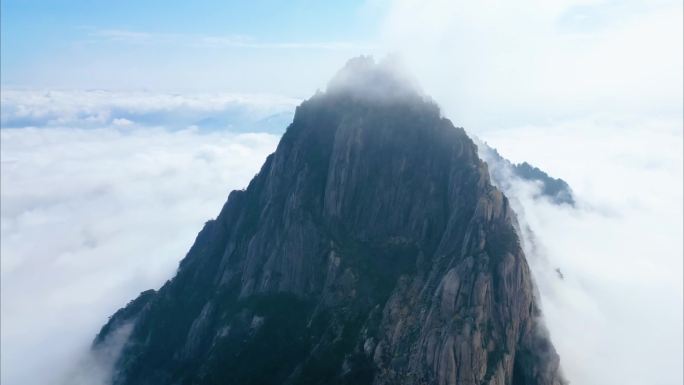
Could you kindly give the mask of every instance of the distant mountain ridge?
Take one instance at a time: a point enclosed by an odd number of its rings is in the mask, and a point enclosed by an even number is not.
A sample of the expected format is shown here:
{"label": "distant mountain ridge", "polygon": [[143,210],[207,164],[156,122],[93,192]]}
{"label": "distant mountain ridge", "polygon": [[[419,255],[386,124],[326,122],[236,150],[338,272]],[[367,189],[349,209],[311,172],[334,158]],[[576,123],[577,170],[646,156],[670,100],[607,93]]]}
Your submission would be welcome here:
{"label": "distant mountain ridge", "polygon": [[515,217],[505,196],[491,184],[487,165],[478,158],[477,148],[465,132],[440,115],[439,107],[425,98],[389,67],[364,57],[351,60],[331,82],[329,88],[301,104],[277,148],[245,190],[233,191],[216,219],[207,222],[173,278],[157,291],[148,291],[110,318],[93,343],[95,354],[124,326],[131,327],[111,378],[115,385],[190,384],[376,384],[411,384],[564,385],[559,359],[541,322],[541,313],[535,298],[532,277],[515,230]]}

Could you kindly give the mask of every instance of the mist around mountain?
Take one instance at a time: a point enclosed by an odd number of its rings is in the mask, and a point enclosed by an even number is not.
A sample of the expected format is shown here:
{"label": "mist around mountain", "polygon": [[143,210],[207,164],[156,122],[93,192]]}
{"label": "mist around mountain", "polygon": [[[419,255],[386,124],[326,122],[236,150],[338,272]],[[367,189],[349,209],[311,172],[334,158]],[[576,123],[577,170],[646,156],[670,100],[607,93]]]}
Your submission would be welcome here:
{"label": "mist around mountain", "polygon": [[545,198],[556,204],[566,204],[573,207],[575,206],[575,201],[572,190],[568,184],[563,179],[551,177],[547,173],[532,165],[526,162],[515,164],[501,156],[498,151],[479,139],[475,138],[474,141],[478,147],[480,157],[489,165],[490,174],[493,180],[494,184],[507,194],[515,194],[511,187],[511,181],[517,179],[535,184],[539,190],[533,195],[537,198]]}
{"label": "mist around mountain", "polygon": [[112,362],[111,380],[115,384],[420,384],[564,384],[558,357],[545,331],[531,276],[516,230],[515,217],[506,197],[491,184],[487,165],[478,158],[477,148],[465,132],[440,115],[439,108],[385,63],[375,64],[371,58],[353,58],[330,83],[327,90],[302,103],[277,148],[245,190],[233,191],[216,219],[207,222],[173,278],[157,291],[148,291],[111,317],[96,338],[92,349],[96,356],[121,327],[132,328],[119,355]]}

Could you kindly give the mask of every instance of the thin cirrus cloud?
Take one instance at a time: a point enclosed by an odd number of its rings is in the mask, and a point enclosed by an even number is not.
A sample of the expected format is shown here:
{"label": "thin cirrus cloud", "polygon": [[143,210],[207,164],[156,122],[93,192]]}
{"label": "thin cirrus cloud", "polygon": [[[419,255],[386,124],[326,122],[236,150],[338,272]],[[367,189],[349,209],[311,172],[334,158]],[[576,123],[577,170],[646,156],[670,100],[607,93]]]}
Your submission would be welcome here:
{"label": "thin cirrus cloud", "polygon": [[108,41],[125,43],[157,45],[172,44],[181,44],[187,46],[221,48],[219,47],[234,48],[279,49],[341,50],[366,50],[375,48],[372,44],[365,42],[337,41],[301,42],[296,41],[274,42],[261,41],[249,36],[241,35],[210,35],[163,33],[156,33],[123,29],[93,29],[88,35],[96,40],[100,39]]}

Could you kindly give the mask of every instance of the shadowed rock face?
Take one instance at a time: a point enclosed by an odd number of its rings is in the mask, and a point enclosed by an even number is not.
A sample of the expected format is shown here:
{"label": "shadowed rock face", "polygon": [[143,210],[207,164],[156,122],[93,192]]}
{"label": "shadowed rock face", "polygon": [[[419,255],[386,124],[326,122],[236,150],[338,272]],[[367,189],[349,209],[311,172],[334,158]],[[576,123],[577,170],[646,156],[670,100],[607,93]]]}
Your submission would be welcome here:
{"label": "shadowed rock face", "polygon": [[[531,275],[514,229],[514,216],[504,195],[490,184],[487,167],[478,157],[476,147],[463,131],[441,116],[437,107],[406,86],[396,75],[366,58],[355,59],[327,89],[301,104],[274,154],[270,155],[246,190],[232,192],[218,217],[205,225],[174,277],[155,293],[148,292],[111,318],[96,339],[95,350],[119,324],[135,319],[135,326],[116,365],[113,384],[417,384],[562,385],[558,357],[539,322]],[[373,93],[360,92],[360,85],[371,87],[379,86]]]}

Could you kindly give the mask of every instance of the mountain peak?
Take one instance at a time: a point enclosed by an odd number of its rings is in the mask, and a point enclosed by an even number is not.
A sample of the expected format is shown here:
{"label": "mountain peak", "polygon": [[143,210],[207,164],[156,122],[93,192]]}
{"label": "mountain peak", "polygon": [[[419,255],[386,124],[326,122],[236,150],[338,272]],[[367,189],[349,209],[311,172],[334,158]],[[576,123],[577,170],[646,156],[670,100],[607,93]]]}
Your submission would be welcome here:
{"label": "mountain peak", "polygon": [[114,385],[192,384],[289,385],[328,384],[380,385],[455,384],[522,385],[561,385],[558,358],[538,319],[540,311],[534,297],[532,277],[514,227],[514,217],[506,197],[490,183],[488,172],[471,139],[439,114],[439,110],[387,64],[377,64],[368,56],[351,60],[331,82],[326,93],[302,102],[277,148],[245,190],[232,192],[217,218],[206,223],[173,279],[156,292],[150,292],[113,316],[97,338],[96,349],[121,325],[135,323],[116,365]]}

